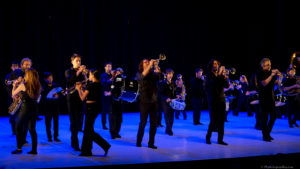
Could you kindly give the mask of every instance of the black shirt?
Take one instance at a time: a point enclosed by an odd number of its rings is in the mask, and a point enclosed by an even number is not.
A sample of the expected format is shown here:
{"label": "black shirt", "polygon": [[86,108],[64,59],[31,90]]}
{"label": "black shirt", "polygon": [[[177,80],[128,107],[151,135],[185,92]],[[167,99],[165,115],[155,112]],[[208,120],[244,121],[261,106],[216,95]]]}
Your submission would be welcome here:
{"label": "black shirt", "polygon": [[163,101],[166,101],[167,98],[173,99],[177,96],[175,95],[176,85],[175,86],[174,82],[169,83],[167,79],[163,81],[160,88],[160,94]]}
{"label": "black shirt", "polygon": [[161,77],[161,73],[150,72],[145,76],[143,76],[141,72],[138,72],[136,75],[137,80],[139,84],[139,88],[140,94],[139,98],[142,103],[154,103],[158,101],[158,83]]}
{"label": "black shirt", "polygon": [[274,93],[274,88],[275,82],[277,78],[277,76],[274,76],[270,82],[265,86],[262,85],[262,81],[266,79],[270,76],[272,72],[270,71],[266,72],[262,71],[257,74],[258,89],[259,95],[259,100],[262,101],[266,101],[275,102]]}
{"label": "black shirt", "polygon": [[78,77],[77,75],[76,77],[76,72],[77,72],[73,67],[65,71],[65,75],[67,83],[66,82],[66,87],[69,88],[74,87],[76,82],[81,82],[85,80],[85,78],[83,74],[81,72]]}
{"label": "black shirt", "polygon": [[197,78],[195,77],[191,79],[191,87],[192,97],[198,98],[203,97],[204,93],[204,82],[201,78]]}
{"label": "black shirt", "polygon": [[206,84],[207,82],[206,87],[208,102],[211,105],[209,106],[217,104],[221,102],[225,102],[225,99],[224,88],[228,88],[229,87],[229,83],[228,80],[225,79],[224,76],[216,76],[212,73],[209,73],[207,77]]}
{"label": "black shirt", "polygon": [[91,83],[87,84],[86,90],[90,91],[89,92],[87,96],[87,100],[92,101],[96,101],[97,103],[101,103],[100,101],[102,93],[102,88],[100,83],[93,82],[95,83]]}
{"label": "black shirt", "polygon": [[101,76],[101,84],[103,88],[103,91],[111,91],[111,87],[112,81],[110,80],[112,77],[112,75],[111,74],[107,74],[106,72],[104,73],[102,73]]}
{"label": "black shirt", "polygon": [[[282,86],[285,87],[289,87],[295,85],[297,83],[297,79],[292,77],[292,78],[290,77],[286,78],[285,76],[282,80]],[[284,92],[286,93],[293,92],[293,88],[292,90]]]}
{"label": "black shirt", "polygon": [[[49,92],[53,89],[57,87],[60,87],[60,85],[56,83],[52,83],[52,86],[47,85],[49,84],[44,84],[43,87],[43,89],[41,93],[42,97],[42,99],[41,97],[42,101],[44,101],[48,98],[46,98]],[[58,94],[60,94],[59,92]]]}

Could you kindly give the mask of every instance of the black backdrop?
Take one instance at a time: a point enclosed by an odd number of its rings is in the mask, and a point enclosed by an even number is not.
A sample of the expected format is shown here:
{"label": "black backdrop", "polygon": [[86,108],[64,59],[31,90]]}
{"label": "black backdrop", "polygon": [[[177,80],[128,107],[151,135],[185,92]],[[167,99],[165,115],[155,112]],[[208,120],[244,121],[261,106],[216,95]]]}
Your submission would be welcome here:
{"label": "black backdrop", "polygon": [[[64,71],[71,66],[70,57],[73,52],[77,52],[83,57],[82,62],[89,68],[98,68],[103,71],[103,63],[111,60],[114,68],[122,67],[128,76],[134,76],[137,70],[139,61],[143,58],[158,58],[158,53],[165,53],[168,59],[160,65],[164,69],[168,67],[175,69],[175,74],[182,73],[188,87],[189,80],[194,74],[194,69],[198,67],[206,69],[207,62],[213,57],[218,59],[228,68],[233,67],[237,69],[237,75],[246,74],[249,78],[259,67],[259,61],[264,57],[271,58],[273,66],[284,72],[288,66],[292,53],[299,48],[299,36],[297,24],[299,16],[296,5],[278,0],[257,1],[253,0],[237,1],[185,1],[163,0],[75,0],[69,1],[51,0],[25,0],[23,1],[13,1],[5,3],[1,2],[0,11],[0,40],[1,62],[0,71],[2,79],[10,70],[10,64],[13,59],[19,61],[24,57],[31,57],[34,66],[41,74],[45,71],[53,72],[55,81],[64,85]],[[1,87],[0,114],[7,115],[7,95],[5,90]],[[137,104],[127,106],[127,111],[138,111]]]}

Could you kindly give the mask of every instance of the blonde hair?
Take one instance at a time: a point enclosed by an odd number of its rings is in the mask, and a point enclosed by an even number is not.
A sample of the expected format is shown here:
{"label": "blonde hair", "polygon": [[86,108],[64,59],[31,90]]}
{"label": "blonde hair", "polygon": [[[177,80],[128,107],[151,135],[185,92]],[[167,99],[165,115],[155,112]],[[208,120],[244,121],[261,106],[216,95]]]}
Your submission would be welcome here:
{"label": "blonde hair", "polygon": [[26,83],[25,81],[25,86],[26,92],[29,96],[29,97],[33,99],[37,99],[39,96],[41,92],[41,84],[40,84],[38,72],[35,69],[31,68],[27,70],[26,69],[25,75]]}

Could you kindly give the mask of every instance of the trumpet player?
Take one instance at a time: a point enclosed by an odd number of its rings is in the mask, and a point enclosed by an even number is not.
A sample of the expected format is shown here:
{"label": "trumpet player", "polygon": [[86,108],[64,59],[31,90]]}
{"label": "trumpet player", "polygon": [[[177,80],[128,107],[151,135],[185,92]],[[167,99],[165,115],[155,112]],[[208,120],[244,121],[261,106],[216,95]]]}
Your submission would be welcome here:
{"label": "trumpet player", "polygon": [[[292,128],[295,126],[295,127],[299,127],[299,126],[296,122],[297,115],[299,115],[300,107],[299,108],[300,102],[300,95],[296,93],[295,95],[288,95],[286,105],[287,103],[287,112],[289,127]],[[282,81],[282,84],[284,92],[287,92],[299,89],[300,88],[300,84],[297,84],[297,80],[295,77],[295,69],[293,68],[288,68],[287,71],[287,77],[284,77]],[[293,119],[292,117],[293,115]]]}
{"label": "trumpet player", "polygon": [[229,145],[223,141],[224,132],[225,112],[225,99],[224,88],[228,88],[229,86],[228,77],[225,73],[225,68],[224,66],[220,66],[220,62],[218,60],[212,59],[208,64],[207,69],[208,67],[208,74],[206,82],[207,86],[206,88],[207,92],[208,104],[210,117],[210,121],[206,137],[206,142],[207,144],[211,144],[210,138],[215,127],[217,127],[218,131],[218,144],[223,145]]}
{"label": "trumpet player", "polygon": [[139,127],[137,135],[137,139],[136,146],[141,148],[142,144],[141,145],[144,134],[144,130],[147,122],[148,114],[150,117],[150,126],[149,137],[148,148],[157,149],[157,146],[154,145],[155,138],[157,127],[157,121],[158,99],[158,88],[157,84],[159,81],[161,77],[161,72],[156,62],[158,62],[156,60],[152,59],[149,61],[148,59],[144,59],[140,62],[139,67],[139,72],[137,72],[136,77],[137,80],[139,84],[140,92],[140,97],[139,95],[140,103],[140,120]]}
{"label": "trumpet player", "polygon": [[[79,97],[78,92],[73,92],[75,93],[69,93],[66,98],[67,98],[67,104],[69,115],[70,120],[71,140],[71,147],[76,151],[80,151],[78,139],[78,132],[82,130],[83,116],[83,104]],[[86,73],[86,66],[82,65],[81,64],[81,57],[79,54],[75,53],[71,56],[71,62],[72,66],[71,68],[66,70],[65,73],[66,82],[67,88],[71,88],[75,86],[76,82],[81,82],[85,80],[87,76]]]}
{"label": "trumpet player", "polygon": [[[259,105],[262,112],[262,130],[263,140],[267,142],[271,142],[274,138],[270,135],[271,132],[276,119],[275,102],[274,92],[274,88],[275,84],[279,85],[279,78],[280,72],[276,69],[271,69],[271,60],[268,58],[263,58],[260,63],[261,69],[261,71],[257,74],[257,78],[259,93]],[[270,119],[267,118],[270,116]]]}

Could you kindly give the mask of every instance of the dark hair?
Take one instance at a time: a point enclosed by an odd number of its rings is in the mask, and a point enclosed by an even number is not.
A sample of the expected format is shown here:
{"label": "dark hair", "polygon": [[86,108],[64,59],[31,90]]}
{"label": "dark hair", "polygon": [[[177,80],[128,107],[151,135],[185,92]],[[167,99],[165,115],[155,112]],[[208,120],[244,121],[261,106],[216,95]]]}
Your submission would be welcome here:
{"label": "dark hair", "polygon": [[96,79],[100,81],[101,77],[101,74],[99,70],[94,68],[95,69],[91,69],[90,71],[91,75],[92,73]]}
{"label": "dark hair", "polygon": [[289,69],[288,67],[286,71],[287,73],[292,70],[297,71],[293,68],[289,67]]}
{"label": "dark hair", "polygon": [[196,73],[200,71],[204,72],[202,68],[196,68],[195,70],[195,74]]}
{"label": "dark hair", "polygon": [[166,74],[173,73],[174,73],[173,69],[169,68],[166,69]]}
{"label": "dark hair", "polygon": [[19,64],[18,65],[20,64],[16,61],[14,59],[11,63],[11,65],[15,64]]}
{"label": "dark hair", "polygon": [[104,67],[109,64],[112,65],[112,62],[105,62],[104,65]]}
{"label": "dark hair", "polygon": [[43,76],[44,78],[45,79],[49,77],[49,76],[53,76],[51,72],[44,72]]}
{"label": "dark hair", "polygon": [[220,61],[219,61],[215,59],[211,59],[208,64],[207,67],[208,72],[211,72],[213,66],[213,62],[216,61],[218,62],[218,65],[221,65]]}
{"label": "dark hair", "polygon": [[21,61],[21,67],[25,61],[29,61],[31,64],[32,66],[32,62],[30,58],[23,58]]}
{"label": "dark hair", "polygon": [[270,61],[270,62],[272,61],[268,58],[263,58],[260,62],[261,68],[265,62]]}
{"label": "dark hair", "polygon": [[81,56],[79,54],[75,53],[73,53],[73,55],[71,56],[71,60],[72,62],[75,58],[79,57],[77,58],[81,58]]}

